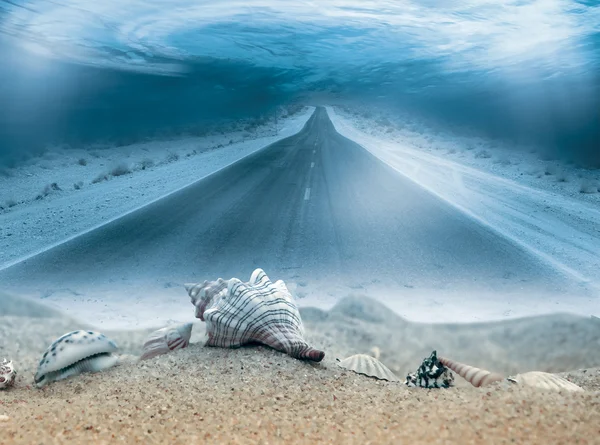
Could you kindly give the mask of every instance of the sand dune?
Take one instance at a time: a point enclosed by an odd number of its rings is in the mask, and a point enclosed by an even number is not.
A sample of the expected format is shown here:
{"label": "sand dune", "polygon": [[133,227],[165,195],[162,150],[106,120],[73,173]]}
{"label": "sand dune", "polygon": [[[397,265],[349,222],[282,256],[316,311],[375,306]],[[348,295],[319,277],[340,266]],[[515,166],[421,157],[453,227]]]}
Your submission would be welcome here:
{"label": "sand dune", "polygon": [[[199,321],[195,324],[191,347],[141,363],[132,361],[99,374],[78,376],[38,390],[30,387],[39,357],[51,341],[63,333],[86,326],[58,314],[49,315],[37,302],[8,299],[0,295],[0,355],[14,360],[20,373],[15,389],[0,392],[0,414],[9,418],[0,421],[0,444],[37,443],[397,443],[408,440],[413,443],[593,443],[600,420],[600,369],[580,369],[600,366],[600,323],[566,314],[502,322],[461,325],[426,325],[407,322],[376,302],[356,297],[344,299],[329,312],[311,308],[301,309],[309,342],[327,351],[325,360],[319,364],[305,363],[265,347],[247,347],[235,350],[203,347],[204,325]],[[382,350],[381,360],[401,377],[417,368],[423,358],[434,349],[456,359],[509,374],[529,370],[564,371],[587,392],[576,394],[550,393],[498,384],[488,388],[472,388],[457,376],[458,387],[445,390],[428,390],[374,380],[339,369],[335,360],[357,352],[366,352],[374,345]],[[118,343],[123,353],[136,355],[148,330],[104,332]],[[28,310],[39,316],[27,316]]]}
{"label": "sand dune", "polygon": [[530,371],[561,372],[579,368],[600,366],[600,324],[593,319],[569,314],[557,314],[493,322],[465,324],[432,324],[412,323],[398,316],[384,306],[371,299],[359,297],[348,297],[335,306],[329,313],[317,309],[301,310],[307,328],[325,342],[333,339],[342,354],[366,352],[374,345],[381,349],[381,360],[389,367],[403,376],[434,350],[444,355],[469,364],[507,374]]}

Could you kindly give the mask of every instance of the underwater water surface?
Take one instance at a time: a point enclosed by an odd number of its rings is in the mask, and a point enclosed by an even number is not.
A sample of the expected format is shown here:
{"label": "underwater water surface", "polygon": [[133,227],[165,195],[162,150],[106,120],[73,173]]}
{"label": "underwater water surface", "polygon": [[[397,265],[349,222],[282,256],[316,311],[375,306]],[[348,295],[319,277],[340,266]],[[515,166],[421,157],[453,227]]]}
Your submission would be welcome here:
{"label": "underwater water surface", "polygon": [[330,103],[370,104],[381,108],[408,112],[445,125],[501,139],[538,143],[551,153],[575,158],[587,165],[599,165],[600,114],[600,8],[596,1],[545,0],[486,1],[346,0],[300,1],[250,0],[246,1],[82,1],[11,0],[0,3],[0,100],[4,106],[0,122],[1,160],[12,163],[25,151],[37,149],[49,143],[83,144],[103,139],[127,142],[194,125],[209,119],[270,114],[278,105],[294,100]]}

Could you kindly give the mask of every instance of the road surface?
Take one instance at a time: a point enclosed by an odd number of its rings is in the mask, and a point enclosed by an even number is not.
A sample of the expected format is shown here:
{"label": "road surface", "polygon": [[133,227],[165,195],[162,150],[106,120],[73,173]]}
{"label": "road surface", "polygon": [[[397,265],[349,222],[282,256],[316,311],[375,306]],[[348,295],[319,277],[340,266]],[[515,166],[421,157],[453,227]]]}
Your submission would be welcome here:
{"label": "road surface", "polygon": [[525,297],[532,291],[557,294],[576,290],[576,285],[519,247],[477,223],[399,174],[358,145],[337,133],[323,108],[318,108],[300,133],[267,147],[200,181],[126,216],[0,272],[1,287],[29,295],[47,297],[66,290],[74,296],[84,297],[98,291],[121,289],[123,300],[129,295],[174,288],[184,294],[181,283],[233,277],[248,279],[254,268],[261,267],[274,279],[281,278],[293,284],[298,296],[332,294],[333,285],[352,293],[370,289],[385,289],[388,299],[420,289],[437,290],[439,300],[447,292],[520,293]]}

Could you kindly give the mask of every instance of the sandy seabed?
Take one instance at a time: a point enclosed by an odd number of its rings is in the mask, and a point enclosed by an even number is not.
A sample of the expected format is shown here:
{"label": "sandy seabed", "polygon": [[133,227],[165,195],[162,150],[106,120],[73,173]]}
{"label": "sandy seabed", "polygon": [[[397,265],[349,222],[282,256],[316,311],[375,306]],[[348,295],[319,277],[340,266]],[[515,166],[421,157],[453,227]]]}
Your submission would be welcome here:
{"label": "sandy seabed", "polygon": [[[374,301],[358,297],[346,298],[328,312],[309,308],[301,309],[309,343],[327,352],[324,361],[318,364],[302,362],[261,345],[229,350],[203,347],[204,323],[196,322],[190,347],[140,363],[131,357],[121,365],[101,373],[81,375],[38,389],[31,386],[39,357],[53,340],[68,331],[91,327],[35,303],[0,294],[0,356],[13,360],[19,372],[15,387],[0,392],[0,444],[109,443],[177,444],[212,443],[302,443],[383,444],[387,443],[434,444],[450,443],[465,444],[599,444],[600,436],[600,321],[564,314],[481,324],[420,324],[408,322]],[[455,375],[456,387],[445,389],[409,388],[402,384],[375,380],[338,368],[335,359],[369,351],[374,345],[381,349],[380,360],[401,377],[414,370],[433,349],[457,360],[509,375],[534,370],[559,373],[586,389],[583,393],[550,392],[500,383],[476,389]],[[137,356],[148,330],[103,332],[118,343],[122,353]]]}

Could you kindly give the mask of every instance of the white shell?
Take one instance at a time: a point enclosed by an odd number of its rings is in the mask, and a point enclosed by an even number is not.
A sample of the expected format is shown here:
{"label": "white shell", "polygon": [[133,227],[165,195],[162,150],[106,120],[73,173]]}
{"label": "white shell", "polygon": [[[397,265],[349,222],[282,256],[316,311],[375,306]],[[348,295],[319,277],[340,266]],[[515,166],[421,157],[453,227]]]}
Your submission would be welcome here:
{"label": "white shell", "polygon": [[158,330],[150,334],[146,340],[142,348],[143,353],[140,359],[143,360],[152,358],[162,354],[165,354],[171,351],[184,348],[188,346],[190,341],[193,324],[191,323],[181,325],[166,327]]}
{"label": "white shell", "polygon": [[117,351],[117,345],[101,333],[90,331],[79,330],[65,334],[53,342],[45,352],[39,364],[35,379],[36,386],[40,387],[53,381],[61,380],[70,376],[79,374],[83,372],[97,372],[113,366],[118,363],[118,358],[111,354]]}
{"label": "white shell", "polygon": [[445,366],[458,374],[474,386],[477,387],[489,385],[504,379],[500,374],[495,373],[448,359],[443,357],[438,357],[439,361]]}
{"label": "white shell", "polygon": [[227,294],[229,282],[219,278],[215,281],[210,282],[205,280],[203,283],[196,283],[198,284],[188,283],[184,284],[192,303],[196,308],[195,313],[195,317],[200,319],[201,321],[205,321],[204,316],[204,312],[209,308],[217,304],[221,298]]}
{"label": "white shell", "polygon": [[17,373],[12,362],[5,359],[0,364],[0,389],[5,389],[13,385],[16,379]]}
{"label": "white shell", "polygon": [[585,391],[581,387],[561,377],[549,373],[533,371],[507,378],[507,380],[520,385],[533,387],[557,391],[563,390],[575,392]]}
{"label": "white shell", "polygon": [[375,359],[379,360],[381,353],[379,347],[375,346],[370,349],[370,355],[372,355]]}
{"label": "white shell", "polygon": [[246,284],[235,278],[226,281],[219,279],[213,282],[206,281],[202,284],[187,284],[186,288],[196,309],[196,316],[206,322],[206,329],[208,337],[207,346],[224,347],[238,347],[248,343],[258,342],[288,354],[294,358],[318,361],[323,359],[325,353],[309,346],[304,339],[304,327],[297,307],[283,281],[272,282],[262,269],[256,269]]}
{"label": "white shell", "polygon": [[394,375],[392,371],[375,358],[369,355],[363,354],[358,354],[349,357],[339,362],[338,361],[338,366],[352,371],[361,374],[383,380],[387,380],[393,382],[397,382],[401,380],[398,377]]}

